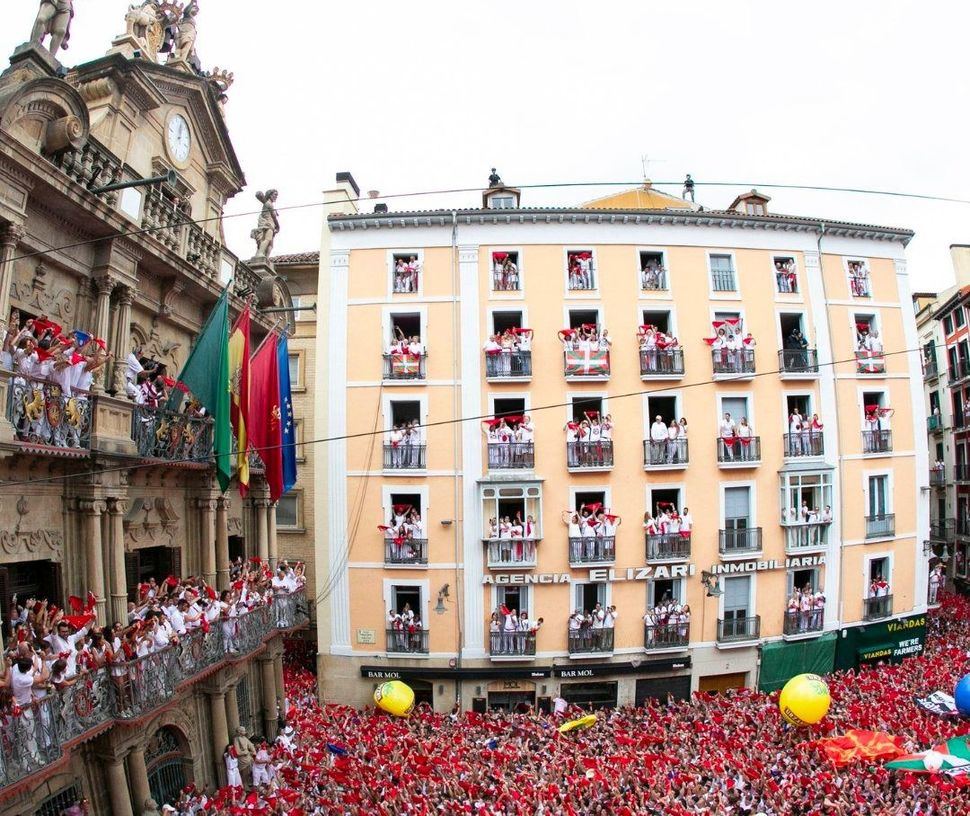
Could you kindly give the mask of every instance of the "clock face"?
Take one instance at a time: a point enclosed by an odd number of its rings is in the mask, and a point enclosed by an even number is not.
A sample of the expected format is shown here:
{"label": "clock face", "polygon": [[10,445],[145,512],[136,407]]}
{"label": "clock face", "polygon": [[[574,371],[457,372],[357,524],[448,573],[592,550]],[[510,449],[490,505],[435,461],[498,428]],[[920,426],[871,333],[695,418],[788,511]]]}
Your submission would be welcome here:
{"label": "clock face", "polygon": [[188,124],[181,115],[175,114],[169,121],[167,131],[167,141],[168,149],[173,159],[179,162],[185,162],[188,158],[191,145],[191,136]]}

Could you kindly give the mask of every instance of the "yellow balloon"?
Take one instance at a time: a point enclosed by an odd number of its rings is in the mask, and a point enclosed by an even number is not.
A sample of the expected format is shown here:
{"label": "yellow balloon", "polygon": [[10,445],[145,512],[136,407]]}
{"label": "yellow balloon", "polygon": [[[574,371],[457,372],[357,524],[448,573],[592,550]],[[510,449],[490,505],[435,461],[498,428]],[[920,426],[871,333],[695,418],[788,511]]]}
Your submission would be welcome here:
{"label": "yellow balloon", "polygon": [[814,674],[801,674],[790,679],[783,688],[779,700],[779,709],[782,716],[789,723],[796,726],[806,726],[818,723],[826,716],[831,702],[830,693],[827,685],[822,678]]}
{"label": "yellow balloon", "polygon": [[558,729],[559,733],[567,733],[573,730],[582,730],[591,727],[597,723],[597,717],[594,713],[575,720],[563,723]]}
{"label": "yellow balloon", "polygon": [[415,695],[413,690],[406,684],[400,681],[394,680],[382,684],[374,691],[374,702],[381,709],[395,716],[408,717],[414,706]]}

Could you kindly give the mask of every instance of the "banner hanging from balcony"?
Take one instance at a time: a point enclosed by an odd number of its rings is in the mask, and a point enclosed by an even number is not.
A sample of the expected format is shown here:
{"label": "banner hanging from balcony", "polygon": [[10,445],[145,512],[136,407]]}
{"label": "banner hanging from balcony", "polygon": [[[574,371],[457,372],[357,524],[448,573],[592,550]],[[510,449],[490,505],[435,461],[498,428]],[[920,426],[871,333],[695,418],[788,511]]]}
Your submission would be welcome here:
{"label": "banner hanging from balcony", "polygon": [[232,330],[229,341],[229,365],[231,389],[231,419],[236,441],[239,492],[242,497],[247,496],[249,485],[249,451],[248,426],[250,375],[250,309],[248,304],[239,316]]}
{"label": "banner hanging from balcony", "polygon": [[271,333],[253,355],[251,362],[251,382],[249,414],[251,425],[249,430],[251,447],[261,458],[265,467],[265,478],[270,491],[270,499],[275,503],[283,492],[282,429],[282,419],[278,365],[278,335]]}
{"label": "banner hanging from balcony", "polygon": [[279,394],[282,425],[281,429],[282,487],[282,494],[286,494],[297,482],[297,469],[295,441],[295,422],[293,410],[289,366],[288,337],[284,334],[279,336],[277,347],[277,364],[279,380]]}
{"label": "banner hanging from balcony", "polygon": [[391,378],[415,377],[419,374],[421,359],[420,355],[405,353],[390,354]]}
{"label": "banner hanging from balcony", "polygon": [[596,351],[588,350],[565,350],[565,376],[608,376],[610,372],[609,352],[605,350]]}
{"label": "banner hanging from balcony", "polygon": [[166,407],[170,411],[178,411],[184,392],[189,391],[214,419],[214,450],[217,478],[222,492],[228,488],[231,477],[231,443],[229,353],[228,285],[214,307],[202,329],[184,367],[177,380],[177,387],[173,388]]}

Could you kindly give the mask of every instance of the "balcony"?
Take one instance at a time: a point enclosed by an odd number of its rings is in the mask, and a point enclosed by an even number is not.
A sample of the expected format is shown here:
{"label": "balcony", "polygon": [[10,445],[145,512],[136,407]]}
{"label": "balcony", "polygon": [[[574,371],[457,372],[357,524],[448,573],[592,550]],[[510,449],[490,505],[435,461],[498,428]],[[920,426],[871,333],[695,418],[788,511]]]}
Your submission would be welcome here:
{"label": "balcony", "polygon": [[850,292],[853,297],[871,297],[870,281],[868,275],[850,275]]}
{"label": "balcony", "polygon": [[411,538],[395,539],[385,539],[385,566],[426,566],[428,562],[428,540]]}
{"label": "balcony", "polygon": [[754,349],[749,348],[735,349],[712,349],[712,360],[714,379],[723,378],[742,379],[749,378],[756,373]]}
{"label": "balcony", "polygon": [[722,557],[747,557],[762,552],[762,527],[740,527],[736,528],[720,529],[719,534],[719,552]]}
{"label": "balcony", "polygon": [[970,360],[964,359],[957,359],[956,363],[950,367],[949,376],[952,385],[965,379],[970,378]]}
{"label": "balcony", "polygon": [[824,456],[824,435],[818,431],[803,431],[798,433],[783,434],[783,441],[784,457],[789,458],[819,457]]}
{"label": "balcony", "polygon": [[399,629],[386,630],[386,652],[390,655],[427,655],[429,651],[429,631],[422,629],[411,632],[405,625]]}
{"label": "balcony", "polygon": [[805,349],[784,349],[778,352],[779,360],[779,373],[782,379],[801,379],[817,377],[819,370],[817,351],[813,349],[807,348]]}
{"label": "balcony", "polygon": [[895,533],[895,519],[894,514],[884,514],[869,515],[865,517],[866,525],[866,531],[865,538],[868,539],[892,537]]}
{"label": "balcony", "polygon": [[929,472],[929,484],[933,487],[946,487],[946,471],[945,466],[941,468],[932,468]]}
{"label": "balcony", "polygon": [[141,458],[168,461],[189,461],[207,463],[211,460],[213,451],[213,420],[208,417],[198,417],[157,408],[136,405],[133,409],[132,424],[132,437]]}
{"label": "balcony", "polygon": [[880,352],[856,351],[855,353],[857,374],[881,375],[886,373],[885,355]]}
{"label": "balcony", "polygon": [[866,622],[886,618],[891,616],[893,612],[893,597],[891,594],[883,596],[864,599],[863,618]]}
{"label": "balcony", "polygon": [[717,459],[719,467],[727,469],[754,467],[759,465],[761,457],[760,446],[760,436],[747,437],[717,438]]}
{"label": "balcony", "polygon": [[805,523],[784,524],[786,555],[798,555],[818,551],[826,550],[828,546],[828,532],[832,522]]}
{"label": "balcony", "polygon": [[535,568],[537,561],[537,544],[540,539],[484,539],[483,543],[487,548],[487,565],[489,569],[520,569]]}
{"label": "balcony", "polygon": [[509,442],[507,443],[491,443],[487,444],[488,468],[492,470],[506,470],[535,469],[535,451],[533,442]]}
{"label": "balcony", "polygon": [[[90,192],[95,189],[120,180],[123,173],[122,162],[96,139],[91,136],[80,148],[69,148],[54,155],[50,159],[53,165],[59,169],[72,180]],[[95,195],[113,209],[119,194],[116,190]]]}
{"label": "balcony", "polygon": [[654,470],[681,469],[688,467],[689,455],[688,438],[679,438],[675,440],[647,440],[643,441],[644,461],[644,469],[649,471]]}
{"label": "balcony", "polygon": [[524,660],[536,658],[536,634],[534,630],[530,632],[489,632],[489,652],[491,660]]}
{"label": "balcony", "polygon": [[615,536],[589,536],[580,538],[568,538],[570,566],[578,566],[608,564],[615,562]]}
{"label": "balcony", "polygon": [[934,520],[931,519],[929,530],[930,539],[934,541],[948,543],[954,541],[957,523],[956,519]]}
{"label": "balcony", "polygon": [[711,289],[715,292],[737,292],[735,274],[733,270],[716,270],[712,269],[710,272],[711,278]]}
{"label": "balcony", "polygon": [[760,637],[760,616],[734,617],[717,620],[717,644],[744,643],[750,641],[757,641]]}
{"label": "balcony", "polygon": [[970,482],[970,465],[961,463],[959,463],[954,466],[954,480],[957,482]]}
{"label": "balcony", "polygon": [[660,268],[650,268],[641,271],[641,291],[648,292],[664,292],[668,291],[667,273],[666,269]]}
{"label": "balcony", "polygon": [[383,354],[383,380],[397,382],[403,381],[408,382],[426,380],[426,365],[427,355],[418,355],[405,353]]}
{"label": "balcony", "polygon": [[164,706],[170,704],[185,687],[254,652],[277,634],[306,626],[310,619],[305,593],[301,592],[288,595],[276,595],[268,606],[261,606],[237,618],[234,633],[228,636],[222,626],[214,626],[207,632],[197,629],[182,637],[180,643],[118,666],[127,683],[115,683],[111,668],[79,672],[77,682],[27,706],[16,707],[6,715],[5,737],[0,743],[0,788],[18,782],[59,762],[71,749],[67,747],[87,742],[114,725],[144,719]]}
{"label": "balcony", "polygon": [[939,367],[936,360],[924,360],[923,369],[923,373],[924,379],[928,380],[936,378],[939,376]]}
{"label": "balcony", "polygon": [[686,561],[690,559],[691,551],[691,532],[679,532],[645,536],[646,560],[649,563],[655,562]]}
{"label": "balcony", "polygon": [[567,466],[570,471],[587,471],[608,470],[613,468],[613,440],[604,440],[597,442],[567,442]]}
{"label": "balcony", "polygon": [[567,629],[567,641],[569,657],[601,657],[605,655],[611,655],[614,649],[614,634],[615,630],[611,627],[604,627],[599,629],[593,628]]}
{"label": "balcony", "polygon": [[86,455],[90,448],[93,398],[84,392],[71,397],[66,397],[60,385],[46,380],[27,380],[19,376],[10,378],[9,382],[6,415],[14,428],[16,440],[28,446],[76,451],[78,455]]}
{"label": "balcony", "polygon": [[645,626],[644,637],[644,649],[649,652],[672,650],[680,651],[685,650],[689,647],[690,637],[690,622],[683,623],[670,623]]}
{"label": "balcony", "polygon": [[485,354],[485,362],[486,380],[491,381],[500,381],[505,380],[526,381],[532,378],[532,360],[531,351],[523,351],[504,351]]}
{"label": "balcony", "polygon": [[641,379],[678,379],[683,377],[685,372],[683,353],[683,349],[640,349],[639,354]]}
{"label": "balcony", "polygon": [[807,611],[793,611],[785,613],[783,627],[783,636],[787,639],[798,639],[816,635],[822,633],[824,626],[824,608]]}
{"label": "balcony", "polygon": [[593,291],[597,289],[597,268],[590,262],[589,267],[587,272],[583,272],[577,267],[567,270],[567,285],[568,291],[574,292]]}
{"label": "balcony", "polygon": [[942,418],[939,414],[934,414],[927,417],[927,428],[930,433],[940,433],[944,430]]}
{"label": "balcony", "polygon": [[568,381],[604,381],[609,379],[611,372],[610,351],[566,350],[564,354],[564,375]]}
{"label": "balcony", "polygon": [[413,471],[426,469],[426,445],[401,444],[397,445],[388,444],[383,446],[383,470],[388,471]]}
{"label": "balcony", "polygon": [[892,440],[892,432],[889,430],[880,430],[876,431],[862,431],[863,453],[868,454],[879,454],[893,451]]}

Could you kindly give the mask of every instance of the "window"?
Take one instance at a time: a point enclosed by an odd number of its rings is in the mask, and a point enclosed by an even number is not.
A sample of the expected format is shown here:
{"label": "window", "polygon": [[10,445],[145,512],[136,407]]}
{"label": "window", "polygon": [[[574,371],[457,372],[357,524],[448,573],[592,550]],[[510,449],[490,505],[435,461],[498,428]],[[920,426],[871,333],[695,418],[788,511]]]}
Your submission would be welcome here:
{"label": "window", "polygon": [[799,293],[799,284],[794,256],[774,256],[772,260],[774,271],[774,276],[776,292],[783,294]]}
{"label": "window", "polygon": [[746,214],[753,215],[765,215],[765,210],[764,205],[759,203],[749,202],[745,204]]}
{"label": "window", "polygon": [[820,590],[821,586],[820,571],[819,567],[799,570],[789,570],[787,574],[787,593],[790,597],[796,589],[800,591],[808,586],[813,593]]}
{"label": "window", "polygon": [[420,313],[392,313],[390,317],[391,343],[402,338],[409,338],[416,337],[420,339],[422,334],[421,327],[421,317]]}
{"label": "window", "polygon": [[597,288],[595,265],[592,250],[569,250],[567,254],[567,283],[569,291],[593,290]]}
{"label": "window", "polygon": [[750,527],[750,497],[751,489],[747,486],[741,487],[726,487],[724,491],[724,506],[725,528],[729,530],[743,530]]}
{"label": "window", "polygon": [[300,503],[301,494],[298,492],[291,492],[280,497],[276,507],[276,524],[278,529],[297,529],[301,526]]}
{"label": "window", "polygon": [[391,419],[391,426],[398,426],[415,422],[420,422],[420,402],[415,400],[392,400],[390,404]]}
{"label": "window", "polygon": [[953,324],[951,316],[946,316],[943,320],[944,333],[948,335],[953,333]]}
{"label": "window", "polygon": [[491,520],[497,521],[502,518],[515,519],[518,515],[526,522],[531,517],[536,529],[535,539],[542,538],[541,489],[539,485],[503,485],[482,487],[482,516],[483,524],[482,539],[488,539],[490,534],[489,526]]}
{"label": "window", "polygon": [[391,261],[392,283],[392,293],[397,294],[413,294],[421,291],[422,262],[417,253],[393,253]]}
{"label": "window", "polygon": [[891,569],[890,558],[887,556],[872,558],[869,562],[869,581],[872,582],[882,579],[888,582],[891,576]]}
{"label": "window", "polygon": [[522,328],[522,311],[496,311],[492,313],[493,327],[493,333],[500,335],[512,329],[517,329]]}
{"label": "window", "polygon": [[849,284],[850,292],[853,297],[871,297],[869,269],[867,261],[860,259],[851,259],[846,261],[849,280]]}
{"label": "window", "polygon": [[519,260],[519,253],[515,251],[493,251],[491,255],[492,271],[492,291],[520,291],[522,287]]}
{"label": "window", "polygon": [[964,311],[962,307],[958,307],[953,313],[955,328],[959,328],[965,325],[965,320]]}
{"label": "window", "polygon": [[879,475],[868,477],[868,514],[871,518],[886,515],[888,507],[888,475]]}
{"label": "window", "polygon": [[290,383],[293,388],[302,387],[301,374],[301,355],[297,353],[291,353],[288,357],[288,366]]}
{"label": "window", "polygon": [[684,598],[684,579],[653,579],[648,584],[647,604],[652,608],[661,604],[674,603],[682,603]]}
{"label": "window", "polygon": [[570,309],[568,313],[569,321],[569,328],[576,329],[586,326],[590,326],[599,327],[599,311],[596,309]]}
{"label": "window", "polygon": [[515,208],[516,204],[514,195],[499,194],[488,197],[488,207],[491,209],[510,209]]}
{"label": "window", "polygon": [[304,444],[304,421],[300,418],[295,418],[294,423],[294,430],[296,446],[296,458],[298,462],[304,462],[306,459],[306,450]]}
{"label": "window", "polygon": [[391,585],[391,607],[398,614],[403,614],[407,611],[412,611],[419,619],[423,613],[422,594],[422,587],[419,585]]}
{"label": "window", "polygon": [[723,578],[724,621],[742,620],[749,617],[750,606],[751,576],[732,576]]}
{"label": "window", "polygon": [[607,584],[603,583],[575,583],[574,598],[575,609],[584,612],[591,612],[598,603],[605,608],[607,604]]}
{"label": "window", "polygon": [[821,523],[823,519],[831,520],[832,481],[830,473],[783,473],[781,477],[781,518],[783,524],[797,524],[805,520],[804,516],[816,511]]}
{"label": "window", "polygon": [[599,397],[585,397],[573,396],[571,399],[571,417],[573,422],[579,423],[591,416],[603,416],[603,400]]}
{"label": "window", "polygon": [[508,610],[515,610],[520,613],[530,611],[531,602],[530,595],[530,587],[526,586],[496,586],[496,611],[504,605]]}
{"label": "window", "polygon": [[651,310],[645,309],[641,311],[642,326],[652,326],[657,330],[666,334],[673,334],[671,310]]}
{"label": "window", "polygon": [[737,291],[734,266],[732,256],[724,254],[710,254],[709,259],[711,282],[711,287],[714,292]]}
{"label": "window", "polygon": [[642,291],[666,291],[668,286],[666,265],[663,252],[657,251],[639,251],[640,285]]}

